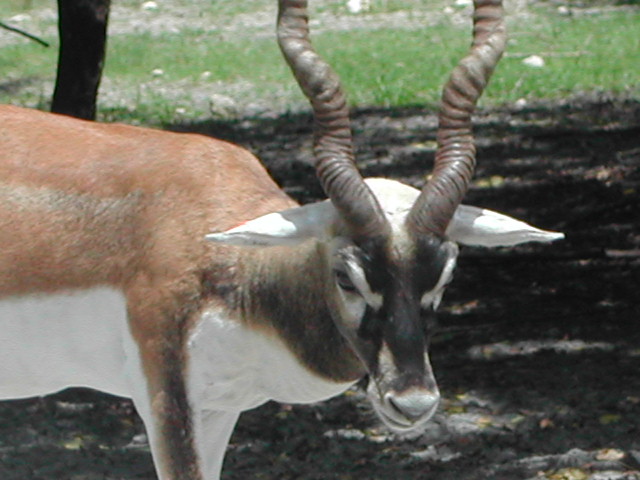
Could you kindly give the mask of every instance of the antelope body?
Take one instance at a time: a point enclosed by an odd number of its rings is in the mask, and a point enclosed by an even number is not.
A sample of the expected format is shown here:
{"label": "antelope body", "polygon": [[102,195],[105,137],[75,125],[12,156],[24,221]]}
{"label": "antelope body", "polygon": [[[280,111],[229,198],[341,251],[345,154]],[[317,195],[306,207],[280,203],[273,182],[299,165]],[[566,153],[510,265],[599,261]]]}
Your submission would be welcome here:
{"label": "antelope body", "polygon": [[330,200],[300,207],[280,190],[255,157],[240,147],[198,135],[169,133],[122,125],[104,125],[8,106],[0,109],[0,399],[47,394],[69,386],[86,386],[132,398],[145,424],[160,480],[218,480],[225,449],[239,413],[271,399],[287,402],[313,402],[336,395],[367,374],[369,397],[383,421],[396,430],[416,430],[434,414],[440,396],[426,351],[427,328],[423,314],[434,311],[453,272],[459,243],[491,246],[554,240],[563,235],[538,229],[496,213],[459,205],[473,170],[474,153],[469,129],[471,112],[505,44],[499,0],[481,0],[476,7],[476,37],[470,54],[454,72],[444,92],[434,176],[421,191],[387,179],[362,180],[354,165],[344,97],[334,74],[314,52],[307,38],[305,2],[280,0],[278,32],[283,53],[312,104],[316,118],[316,169]]}

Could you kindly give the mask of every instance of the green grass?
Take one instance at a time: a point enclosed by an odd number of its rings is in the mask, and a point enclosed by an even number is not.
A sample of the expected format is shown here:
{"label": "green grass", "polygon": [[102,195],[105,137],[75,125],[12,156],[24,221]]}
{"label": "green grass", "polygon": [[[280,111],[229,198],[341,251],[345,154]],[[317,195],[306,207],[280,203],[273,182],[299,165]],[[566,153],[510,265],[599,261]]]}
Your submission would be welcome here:
{"label": "green grass", "polygon": [[[606,17],[556,18],[540,24],[526,31],[514,28],[505,58],[501,61],[483,98],[484,104],[497,104],[521,99],[556,99],[584,92],[603,92],[640,94],[640,13],[611,15]],[[318,46],[326,50],[327,55],[349,85],[352,101],[359,105],[402,105],[436,102],[440,95],[440,88],[453,66],[466,51],[468,39],[445,24],[434,28],[413,32],[390,30],[332,35],[332,39],[318,38]],[[521,62],[529,54],[540,54],[546,62],[545,68],[528,67]]]}
{"label": "green grass", "polygon": [[153,69],[160,68],[164,71],[163,77],[171,81],[187,78],[198,79],[205,70],[212,72],[212,81],[232,82],[246,79],[256,82],[282,80],[286,72],[286,68],[273,41],[264,40],[244,41],[227,41],[214,36],[208,37],[193,31],[191,35],[173,35],[155,39],[149,35],[119,37],[112,40],[109,45],[109,59],[106,66],[105,74],[134,81],[141,78],[146,78]]}
{"label": "green grass", "polygon": [[[112,36],[109,41],[105,75],[118,88],[129,91],[129,109],[145,111],[158,121],[168,120],[174,113],[176,105],[189,103],[190,90],[206,86],[228,96],[238,96],[241,103],[253,97],[288,109],[304,105],[272,37],[229,36],[192,30],[158,36],[148,34]],[[605,92],[640,97],[640,10],[562,17],[551,10],[538,10],[528,21],[510,25],[510,40],[508,50],[482,100],[483,105],[495,105],[522,99],[557,99],[585,92]],[[437,103],[440,89],[452,67],[465,52],[469,42],[470,26],[463,28],[453,25],[445,18],[439,25],[417,30],[394,28],[323,33],[314,36],[318,49],[340,74],[352,104],[356,106],[397,106]],[[46,50],[30,42],[0,48],[0,68],[4,80],[0,81],[0,101],[31,104],[46,101],[51,92],[42,87],[23,88],[30,80],[54,77],[57,45]],[[544,68],[528,67],[521,62],[529,54],[541,55],[546,63]],[[219,2],[226,16],[237,14],[238,2]],[[402,0],[389,0],[384,7],[389,11],[407,7]],[[168,96],[152,91],[161,87],[174,93]],[[159,68],[165,72],[159,77],[153,78],[152,71]],[[239,91],[233,86],[241,83],[252,85]],[[212,72],[208,78],[201,77],[204,71]],[[252,0],[251,4],[264,5],[262,1]]]}
{"label": "green grass", "polygon": [[23,13],[32,9],[52,6],[52,2],[49,0],[1,0],[0,3],[1,10],[0,11],[0,19],[3,21],[7,21],[10,16]]}
{"label": "green grass", "polygon": [[[583,92],[631,93],[637,96],[640,92],[640,35],[640,11],[604,15],[569,18],[558,17],[538,23],[534,31],[525,30],[521,27],[513,28],[507,57],[501,63],[494,81],[486,93],[490,101],[511,101],[521,98],[545,98],[556,99]],[[540,54],[545,60],[546,68],[538,69],[524,66],[518,54]]]}

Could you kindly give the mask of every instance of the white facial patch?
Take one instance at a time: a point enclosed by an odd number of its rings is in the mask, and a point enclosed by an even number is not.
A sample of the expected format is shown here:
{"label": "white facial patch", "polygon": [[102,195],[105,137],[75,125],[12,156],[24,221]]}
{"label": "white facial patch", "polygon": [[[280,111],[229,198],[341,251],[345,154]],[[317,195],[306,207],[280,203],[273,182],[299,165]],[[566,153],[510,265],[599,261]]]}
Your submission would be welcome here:
{"label": "white facial patch", "polygon": [[383,299],[382,295],[374,293],[371,289],[369,285],[364,271],[355,259],[350,258],[344,263],[348,268],[349,277],[368,305],[377,310],[381,308],[383,303]]}
{"label": "white facial patch", "polygon": [[423,308],[432,307],[434,311],[437,309],[440,303],[446,287],[453,277],[453,272],[455,268],[457,259],[458,249],[456,244],[450,242],[448,243],[450,250],[449,257],[446,262],[438,281],[434,288],[423,296],[421,300],[421,304]]}
{"label": "white facial patch", "polygon": [[345,309],[348,318],[344,319],[347,326],[352,329],[357,329],[365,313],[367,304],[363,297],[356,293],[344,291],[342,288],[338,288],[339,294]]}
{"label": "white facial patch", "polygon": [[341,274],[349,277],[346,281],[351,284],[351,288],[341,284],[340,280],[336,279],[337,286],[339,294],[346,311],[348,318],[344,319],[349,327],[353,329],[357,329],[361,322],[366,310],[367,304],[376,310],[381,308],[383,299],[381,295],[373,293],[366,279],[366,276],[362,268],[354,258],[348,257],[344,261],[343,266],[345,267]]}

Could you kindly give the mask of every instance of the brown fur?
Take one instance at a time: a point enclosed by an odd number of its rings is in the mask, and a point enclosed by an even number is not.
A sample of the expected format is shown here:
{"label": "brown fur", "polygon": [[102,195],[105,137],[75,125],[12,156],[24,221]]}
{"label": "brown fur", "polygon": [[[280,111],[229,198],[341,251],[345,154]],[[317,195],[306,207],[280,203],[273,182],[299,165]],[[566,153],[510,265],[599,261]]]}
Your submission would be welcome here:
{"label": "brown fur", "polygon": [[239,261],[237,276],[245,283],[236,296],[234,308],[240,309],[246,321],[253,326],[277,335],[285,341],[304,366],[316,375],[338,382],[354,381],[365,375],[364,367],[334,323],[334,319],[340,317],[337,287],[330,269],[326,246],[313,239],[293,247],[272,247],[247,251]]}
{"label": "brown fur", "polygon": [[202,237],[210,231],[226,229],[255,216],[295,205],[273,182],[256,159],[247,151],[227,143],[195,135],[176,134],[122,125],[96,124],[44,113],[5,106],[0,108],[0,136],[0,244],[0,293],[11,294],[105,284],[127,287],[133,272],[143,269],[150,275],[181,274],[207,259],[206,253],[217,248],[207,244]]}
{"label": "brown fur", "polygon": [[192,316],[203,294],[203,271],[223,271],[234,262],[235,249],[205,242],[205,233],[226,229],[259,215],[295,206],[248,151],[227,143],[196,135],[170,133],[122,125],[99,124],[8,106],[0,106],[0,297],[108,285],[122,290],[127,297],[130,327],[140,349],[154,411],[165,440],[160,447],[165,453],[164,478],[198,480],[188,416],[180,416],[188,406],[183,378],[184,343]]}

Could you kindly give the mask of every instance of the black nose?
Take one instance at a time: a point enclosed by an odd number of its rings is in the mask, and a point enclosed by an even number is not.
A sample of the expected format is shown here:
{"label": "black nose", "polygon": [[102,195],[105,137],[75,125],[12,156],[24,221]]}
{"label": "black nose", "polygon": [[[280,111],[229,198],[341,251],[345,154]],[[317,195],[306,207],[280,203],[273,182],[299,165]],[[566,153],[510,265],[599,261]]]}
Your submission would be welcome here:
{"label": "black nose", "polygon": [[423,389],[412,389],[402,392],[391,392],[386,395],[386,399],[392,407],[409,420],[415,421],[424,418],[430,417],[435,411],[439,402],[440,397],[439,393]]}

